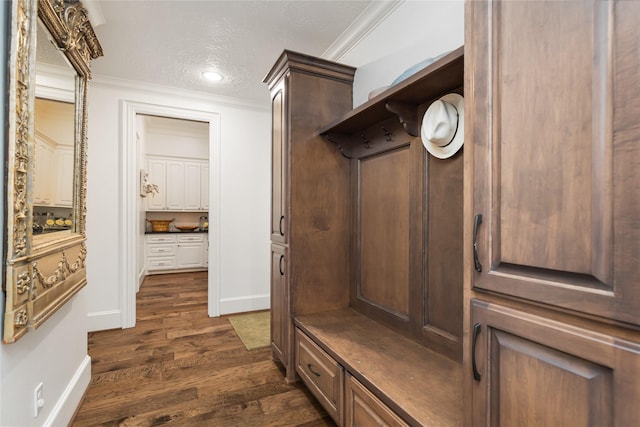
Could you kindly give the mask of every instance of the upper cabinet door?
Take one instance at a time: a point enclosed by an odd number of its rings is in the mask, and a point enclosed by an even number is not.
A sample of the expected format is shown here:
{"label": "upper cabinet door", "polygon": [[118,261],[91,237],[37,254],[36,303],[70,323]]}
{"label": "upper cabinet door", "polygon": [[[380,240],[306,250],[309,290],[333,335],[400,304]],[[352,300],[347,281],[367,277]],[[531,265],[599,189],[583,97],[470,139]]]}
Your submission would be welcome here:
{"label": "upper cabinet door", "polygon": [[166,205],[169,210],[184,210],[185,195],[184,193],[185,185],[185,166],[183,161],[166,161],[166,176],[167,198]]}
{"label": "upper cabinet door", "polygon": [[634,324],[640,324],[640,208],[640,57],[640,2],[613,1],[559,2],[494,2],[468,2],[466,53],[467,139],[473,146],[474,214],[484,215],[477,228],[477,270],[473,282],[474,289],[483,289]]}
{"label": "upper cabinet door", "polygon": [[286,218],[286,200],[287,160],[287,137],[285,133],[286,108],[285,95],[285,80],[283,79],[272,91],[272,179],[271,204],[272,208],[271,221],[271,239],[273,242],[284,243],[287,241],[286,231],[288,218]]}

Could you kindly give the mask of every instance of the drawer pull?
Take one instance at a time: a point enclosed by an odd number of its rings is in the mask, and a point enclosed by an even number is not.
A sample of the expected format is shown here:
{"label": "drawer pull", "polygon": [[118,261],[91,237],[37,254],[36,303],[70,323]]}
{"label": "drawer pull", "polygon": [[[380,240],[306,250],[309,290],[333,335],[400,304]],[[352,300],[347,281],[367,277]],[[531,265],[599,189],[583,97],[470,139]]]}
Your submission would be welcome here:
{"label": "drawer pull", "polygon": [[313,365],[310,363],[308,363],[307,366],[308,370],[314,375],[317,377],[320,377],[321,375],[321,374],[313,369]]}
{"label": "drawer pull", "polygon": [[279,225],[279,232],[281,236],[284,236],[284,231],[283,226],[284,220],[285,218],[283,214],[280,218]]}

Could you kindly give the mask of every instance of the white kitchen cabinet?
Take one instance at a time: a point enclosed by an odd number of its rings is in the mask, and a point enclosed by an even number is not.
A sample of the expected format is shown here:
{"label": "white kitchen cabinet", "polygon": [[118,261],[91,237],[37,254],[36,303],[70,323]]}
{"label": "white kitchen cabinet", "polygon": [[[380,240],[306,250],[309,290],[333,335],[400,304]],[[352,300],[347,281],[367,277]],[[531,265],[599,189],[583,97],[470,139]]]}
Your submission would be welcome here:
{"label": "white kitchen cabinet", "polygon": [[54,193],[55,198],[54,203],[57,206],[71,207],[73,203],[73,187],[74,165],[74,153],[72,147],[58,147],[55,151],[57,174],[57,181]]}
{"label": "white kitchen cabinet", "polygon": [[199,210],[202,208],[201,203],[201,163],[191,162],[184,162],[184,209]]}
{"label": "white kitchen cabinet", "polygon": [[[188,160],[173,158],[157,158],[147,157],[147,169],[149,181],[159,187],[159,194],[147,196],[147,210],[154,211],[162,210],[177,211],[208,211],[208,161]],[[203,190],[203,183],[207,185]],[[202,198],[205,193],[207,198]]]}
{"label": "white kitchen cabinet", "polygon": [[69,146],[59,145],[42,133],[36,132],[35,143],[34,201],[34,204],[40,206],[50,206],[71,207],[73,200],[73,188],[74,156],[73,147]]}
{"label": "white kitchen cabinet", "polygon": [[147,235],[146,240],[146,246],[145,250],[147,271],[151,272],[161,270],[174,270],[177,265],[176,261],[177,243],[176,235],[164,234],[160,234],[158,235]]}
{"label": "white kitchen cabinet", "polygon": [[167,161],[166,164],[166,184],[165,182],[167,197],[166,205],[168,210],[185,210],[184,202],[185,198],[184,197],[185,181],[184,176],[184,162],[180,161]]}
{"label": "white kitchen cabinet", "polygon": [[176,237],[178,238],[177,245],[177,268],[181,269],[184,268],[200,268],[204,267],[204,255],[205,253],[204,238],[203,234],[195,234],[186,236],[180,235]]}
{"label": "white kitchen cabinet", "polygon": [[208,237],[206,233],[163,233],[161,234],[150,234],[146,236],[146,242],[145,253],[147,272],[151,274],[158,272],[166,273],[174,271],[189,270],[207,268],[208,264],[207,259],[207,253]]}
{"label": "white kitchen cabinet", "polygon": [[157,193],[147,195],[147,210],[166,210],[166,197],[167,193],[166,188],[166,160],[154,159],[147,159],[147,170],[149,182],[158,186],[160,191]]}
{"label": "white kitchen cabinet", "polygon": [[34,204],[39,205],[51,205],[53,200],[53,189],[54,191],[53,181],[51,178],[54,171],[54,149],[48,144],[36,135],[35,153],[34,186]]}
{"label": "white kitchen cabinet", "polygon": [[201,172],[200,176],[201,180],[200,191],[201,209],[208,212],[209,206],[209,167],[208,163],[204,163],[206,164],[201,164]]}

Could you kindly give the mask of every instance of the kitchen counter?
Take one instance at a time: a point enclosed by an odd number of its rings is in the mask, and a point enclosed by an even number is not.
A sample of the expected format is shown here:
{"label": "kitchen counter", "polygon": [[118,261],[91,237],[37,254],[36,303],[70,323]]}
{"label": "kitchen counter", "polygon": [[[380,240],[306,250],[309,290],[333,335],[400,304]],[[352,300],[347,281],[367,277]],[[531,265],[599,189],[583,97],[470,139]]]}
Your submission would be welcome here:
{"label": "kitchen counter", "polygon": [[208,235],[208,231],[203,231],[199,230],[189,231],[172,230],[168,231],[146,231],[145,233],[146,235],[151,234],[188,234],[207,233]]}

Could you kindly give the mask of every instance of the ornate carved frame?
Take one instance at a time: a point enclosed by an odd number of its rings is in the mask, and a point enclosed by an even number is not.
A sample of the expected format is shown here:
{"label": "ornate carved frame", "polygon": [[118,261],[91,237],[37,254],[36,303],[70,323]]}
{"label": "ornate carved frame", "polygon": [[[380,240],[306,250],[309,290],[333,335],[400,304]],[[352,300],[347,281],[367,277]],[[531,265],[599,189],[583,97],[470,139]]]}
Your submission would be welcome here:
{"label": "ornate carved frame", "polygon": [[[4,329],[3,342],[13,343],[29,331],[37,328],[77,293],[86,283],[85,260],[86,256],[85,235],[86,207],[86,105],[87,83],[90,78],[90,61],[102,55],[102,50],[84,8],[79,0],[13,0],[11,7],[11,32],[9,49],[8,90],[8,123],[5,216],[5,257],[3,265],[3,290],[5,294]],[[38,18],[45,25],[59,49],[76,71],[75,97],[75,153],[73,211],[75,226],[71,233],[62,233],[44,241],[34,241],[32,231],[33,205],[34,136],[35,68],[36,33]]]}

